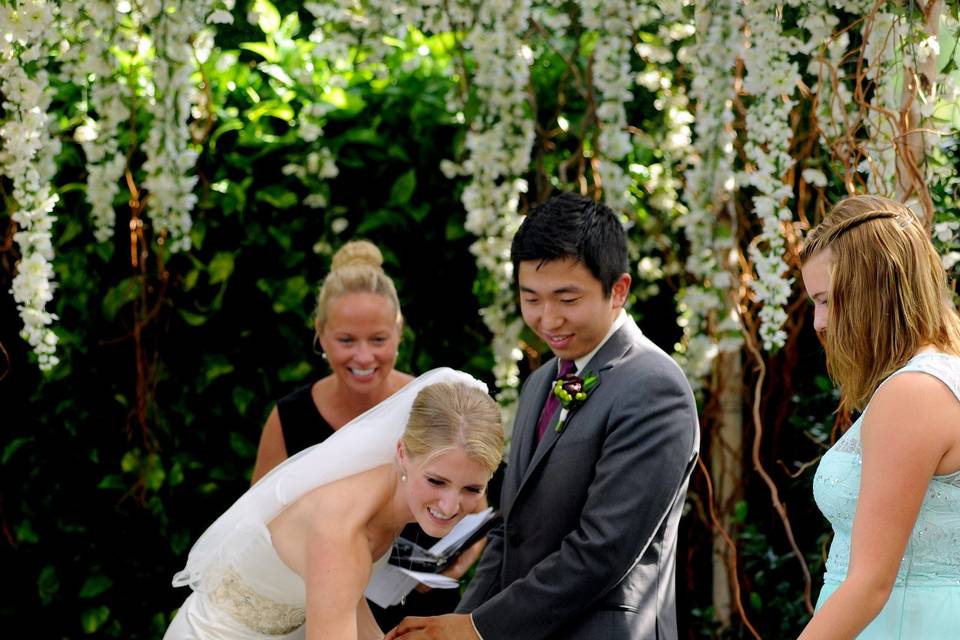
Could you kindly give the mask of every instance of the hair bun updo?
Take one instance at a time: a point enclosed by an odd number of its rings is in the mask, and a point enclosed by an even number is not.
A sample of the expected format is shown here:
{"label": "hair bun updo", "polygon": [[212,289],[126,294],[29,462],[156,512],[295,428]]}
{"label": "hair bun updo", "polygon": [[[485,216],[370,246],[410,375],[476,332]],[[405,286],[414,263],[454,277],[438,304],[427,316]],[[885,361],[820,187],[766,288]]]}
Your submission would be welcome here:
{"label": "hair bun updo", "polygon": [[350,267],[370,267],[377,270],[382,271],[383,257],[381,251],[371,242],[364,240],[356,240],[345,243],[332,257],[331,272]]}
{"label": "hair bun updo", "polygon": [[394,283],[382,268],[383,256],[377,245],[365,240],[355,240],[346,243],[333,255],[330,271],[325,278],[318,294],[315,318],[315,326],[317,333],[321,333],[326,323],[330,301],[345,294],[354,293],[369,293],[384,296],[396,312],[398,324],[402,319],[399,302]]}

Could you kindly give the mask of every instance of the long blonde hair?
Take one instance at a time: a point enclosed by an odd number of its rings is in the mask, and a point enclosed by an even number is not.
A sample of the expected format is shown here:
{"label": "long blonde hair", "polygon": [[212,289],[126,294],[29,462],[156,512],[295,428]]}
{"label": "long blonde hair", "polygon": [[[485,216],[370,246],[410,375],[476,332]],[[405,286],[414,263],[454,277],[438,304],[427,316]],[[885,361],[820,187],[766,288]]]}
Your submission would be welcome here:
{"label": "long blonde hair", "polygon": [[461,383],[439,383],[424,387],[415,398],[402,441],[407,452],[413,457],[426,461],[439,454],[457,447],[462,448],[468,457],[478,462],[492,474],[501,462],[504,439],[500,410],[496,402],[483,390]]}
{"label": "long blonde hair", "polygon": [[383,257],[379,249],[373,244],[365,240],[347,242],[334,254],[330,272],[324,280],[319,291],[315,316],[315,327],[318,334],[322,332],[327,319],[330,301],[345,294],[352,293],[371,293],[383,296],[389,301],[396,312],[398,326],[402,319],[399,302],[395,286],[392,280],[382,269]]}
{"label": "long blonde hair", "polygon": [[863,195],[847,198],[837,203],[821,223],[809,232],[800,255],[801,265],[828,248],[831,252],[826,347],[828,373],[841,389],[843,407],[862,410],[881,382],[908,361],[922,347],[928,345],[945,352],[960,354],[960,320],[953,303],[944,268],[928,234],[912,212],[903,204],[883,197]]}

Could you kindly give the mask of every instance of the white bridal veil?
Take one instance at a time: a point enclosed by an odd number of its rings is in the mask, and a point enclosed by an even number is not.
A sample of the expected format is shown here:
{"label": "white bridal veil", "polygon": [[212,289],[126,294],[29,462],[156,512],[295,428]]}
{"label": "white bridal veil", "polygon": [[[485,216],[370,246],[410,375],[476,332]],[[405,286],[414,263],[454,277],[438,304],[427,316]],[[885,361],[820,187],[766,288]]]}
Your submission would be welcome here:
{"label": "white bridal veil", "polygon": [[185,568],[173,577],[173,587],[188,585],[199,591],[211,590],[218,585],[224,572],[280,511],[317,486],[394,461],[397,442],[405,428],[414,399],[422,388],[436,383],[463,383],[487,391],[486,385],[465,373],[448,368],[438,368],[425,373],[384,401],[365,412],[337,431],[324,442],[304,450],[280,464],[247,491],[203,533],[190,550]]}

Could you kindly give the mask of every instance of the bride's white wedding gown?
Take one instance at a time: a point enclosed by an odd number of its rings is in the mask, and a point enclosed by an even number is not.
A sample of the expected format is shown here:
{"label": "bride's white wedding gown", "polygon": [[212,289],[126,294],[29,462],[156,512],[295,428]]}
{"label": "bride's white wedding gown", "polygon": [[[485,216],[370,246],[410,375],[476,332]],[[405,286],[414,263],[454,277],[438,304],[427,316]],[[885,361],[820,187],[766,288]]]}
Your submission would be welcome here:
{"label": "bride's white wedding gown", "polygon": [[283,563],[273,547],[268,529],[264,525],[261,535],[252,539],[247,550],[225,572],[220,584],[210,592],[196,591],[187,598],[164,636],[164,640],[209,640],[229,638],[235,640],[284,640],[304,637],[305,605],[305,586],[303,580]]}
{"label": "bride's white wedding gown", "polygon": [[305,607],[305,585],[303,579],[284,564],[275,551],[267,524],[285,508],[316,487],[394,461],[397,440],[402,436],[415,397],[424,386],[439,383],[467,384],[486,391],[486,385],[465,373],[440,367],[422,375],[389,398],[356,418],[321,443],[300,452],[282,463],[253,486],[211,525],[191,549],[185,568],[174,576],[173,586],[189,586],[195,591],[187,597],[164,636],[164,640],[291,640],[304,637]]}

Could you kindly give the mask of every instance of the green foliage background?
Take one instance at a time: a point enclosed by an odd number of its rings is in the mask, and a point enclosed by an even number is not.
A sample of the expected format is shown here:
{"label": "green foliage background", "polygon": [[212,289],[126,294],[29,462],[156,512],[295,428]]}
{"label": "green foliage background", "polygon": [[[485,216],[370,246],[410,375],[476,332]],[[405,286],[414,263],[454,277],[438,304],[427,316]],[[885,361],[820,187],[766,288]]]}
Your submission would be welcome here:
{"label": "green foliage background", "polygon": [[[492,361],[473,289],[477,273],[455,188],[439,171],[440,160],[452,157],[462,132],[441,109],[449,80],[436,71],[443,56],[381,82],[364,73],[349,74],[343,92],[319,93],[325,69],[316,69],[314,83],[302,84],[286,72],[304,65],[310,46],[293,12],[273,34],[228,31],[203,68],[216,110],[216,125],[202,149],[199,165],[202,199],[194,216],[193,251],[169,256],[154,244],[145,272],[131,267],[124,192],[118,200],[118,231],[112,243],[96,244],[83,197],[84,166],[81,150],[66,136],[57,181],[62,200],[55,232],[58,331],[62,346],[63,364],[45,378],[28,359],[12,299],[0,295],[1,341],[11,360],[0,389],[0,462],[1,565],[7,577],[0,618],[40,638],[84,637],[159,638],[186,592],[169,586],[194,538],[247,487],[261,427],[275,399],[326,372],[312,348],[312,312],[318,284],[328,270],[330,253],[353,236],[370,239],[384,250],[386,271],[396,280],[406,321],[398,368],[417,373],[442,365],[462,368],[488,380]],[[329,148],[341,171],[328,182],[284,174],[283,165],[307,163],[307,153]],[[318,101],[328,106],[323,136],[313,143],[303,142],[288,123],[303,106]],[[64,132],[74,126],[76,89],[61,86],[56,105]],[[316,210],[302,204],[308,193],[326,193],[330,205]],[[397,43],[396,68],[422,42]],[[140,421],[137,396],[138,375],[150,397]],[[12,257],[6,253],[0,289],[10,288]],[[140,324],[143,351],[140,373],[132,332]],[[344,218],[347,228],[334,232],[332,222]]]}
{"label": "green foliage background", "polygon": [[[494,281],[476,268],[458,194],[463,185],[440,174],[440,160],[462,157],[464,128],[443,105],[451,85],[449,43],[415,34],[395,44],[386,79],[351,66],[344,87],[331,86],[329,68],[311,57],[309,14],[288,0],[266,13],[266,31],[242,21],[219,29],[213,54],[202,64],[202,79],[215,115],[199,146],[200,203],[194,213],[193,250],[172,256],[151,237],[148,220],[135,267],[131,262],[129,191],[117,197],[118,227],[110,243],[95,243],[85,195],[84,157],[70,133],[82,120],[83,92],[71,85],[59,85],[54,107],[64,139],[56,182],[61,198],[54,235],[61,365],[47,376],[38,372],[18,334],[21,325],[11,296],[0,295],[0,343],[6,351],[0,381],[0,564],[4,574],[0,621],[40,638],[159,638],[187,591],[169,587],[193,539],[247,487],[261,426],[275,399],[326,372],[312,348],[312,309],[317,286],[328,270],[330,255],[345,241],[360,236],[379,244],[398,287],[406,322],[398,368],[417,374],[439,365],[462,368],[492,383],[490,336],[477,312],[490,300]],[[830,440],[837,395],[823,373],[822,349],[808,327],[795,348],[772,356],[762,404],[767,424],[761,455],[775,475],[817,587],[827,540],[825,523],[811,501],[811,472],[790,479],[787,471],[818,455]],[[747,474],[742,499],[732,506],[744,608],[765,638],[796,636],[806,617],[797,562],[789,553],[766,487]],[[570,185],[558,179],[558,167],[591,143],[576,136],[588,114],[562,57],[584,62],[594,43],[572,36],[561,53],[537,41],[530,89],[536,94],[539,129],[525,206]],[[677,584],[681,637],[720,637],[711,600],[712,526],[704,503],[704,476],[698,471],[691,482],[690,508],[682,522]],[[683,276],[671,273],[661,281],[636,284],[630,309],[648,335],[669,353],[679,337],[672,297]],[[650,195],[638,186],[632,196],[637,218],[631,234],[636,254],[666,257],[684,254],[683,233],[646,201]],[[627,116],[650,133],[663,129],[662,114],[651,106],[656,96],[639,86]],[[641,173],[664,156],[653,135],[643,135],[627,160]],[[340,170],[328,180],[283,170],[327,152]],[[320,107],[324,136],[306,143],[292,124],[306,107]],[[121,146],[135,147],[151,125],[140,109]],[[9,290],[16,255],[0,250],[0,292]],[[958,185],[936,196],[943,210],[955,209]],[[309,196],[323,195],[328,206],[313,209],[303,202]],[[722,637],[749,637],[737,621]],[[561,113],[570,121],[569,131],[553,127]],[[10,226],[8,213],[0,210],[0,225]],[[638,34],[646,42],[658,38],[654,32]],[[131,62],[127,74],[145,73]],[[542,346],[527,332],[533,351]]]}

